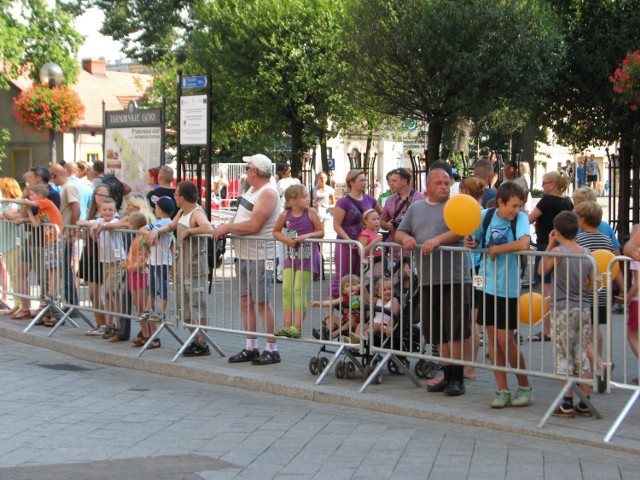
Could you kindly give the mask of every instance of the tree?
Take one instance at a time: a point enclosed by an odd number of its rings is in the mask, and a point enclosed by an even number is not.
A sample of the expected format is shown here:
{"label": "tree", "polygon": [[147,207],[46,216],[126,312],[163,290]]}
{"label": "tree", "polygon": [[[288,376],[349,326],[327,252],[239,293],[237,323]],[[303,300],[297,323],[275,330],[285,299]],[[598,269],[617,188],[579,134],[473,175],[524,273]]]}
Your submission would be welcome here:
{"label": "tree", "polygon": [[270,130],[275,127],[291,135],[292,167],[294,173],[299,170],[302,153],[317,143],[317,138],[328,131],[330,122],[337,128],[349,118],[350,106],[340,86],[342,78],[348,75],[348,65],[344,60],[345,46],[342,35],[342,2],[327,0],[220,0],[197,5],[195,27],[189,39],[191,48],[186,52],[191,62],[213,72],[214,80],[225,93],[223,103],[233,109],[237,121],[250,119],[262,130]]}
{"label": "tree", "polygon": [[[51,8],[47,0],[0,0],[0,60],[2,64],[0,71],[0,88],[5,89],[9,87],[9,81],[27,72],[35,81],[39,81],[39,68],[47,62],[54,62],[62,67],[64,74],[64,83],[71,84],[76,81],[79,68],[76,59],[78,49],[84,38],[73,27],[73,16],[58,6]],[[4,154],[5,146],[9,141],[9,133],[4,131],[0,133],[0,160]]]}
{"label": "tree", "polygon": [[[620,141],[620,150],[618,158],[621,178],[618,198],[625,200],[619,202],[616,222],[619,238],[624,241],[629,232],[630,217],[629,198],[634,206],[633,221],[640,221],[638,185],[639,169],[631,160],[640,156],[640,120],[637,113],[618,103],[613,103],[614,92],[609,79],[627,53],[637,49],[640,44],[640,0],[566,0],[555,5],[563,21],[567,54],[556,80],[546,113],[545,120],[558,136],[559,142],[580,151],[591,145],[604,145]],[[632,171],[635,185],[630,182]]]}
{"label": "tree", "polygon": [[105,14],[105,19],[99,33],[110,36],[124,45],[123,51],[128,57],[137,59],[144,64],[149,65],[166,58],[182,45],[182,39],[191,28],[190,16],[195,0],[77,0],[72,4],[67,4],[66,8],[79,14],[85,9],[92,7],[99,7]]}
{"label": "tree", "polygon": [[480,118],[507,102],[515,108],[528,109],[541,102],[557,70],[562,44],[556,20],[544,2],[536,0],[411,0],[400,2],[389,0],[351,0],[349,9],[352,14],[348,35],[352,41],[351,58],[358,74],[354,78],[365,91],[371,106],[391,115],[414,116],[428,121],[428,159],[430,163],[437,159],[445,120],[454,117]]}

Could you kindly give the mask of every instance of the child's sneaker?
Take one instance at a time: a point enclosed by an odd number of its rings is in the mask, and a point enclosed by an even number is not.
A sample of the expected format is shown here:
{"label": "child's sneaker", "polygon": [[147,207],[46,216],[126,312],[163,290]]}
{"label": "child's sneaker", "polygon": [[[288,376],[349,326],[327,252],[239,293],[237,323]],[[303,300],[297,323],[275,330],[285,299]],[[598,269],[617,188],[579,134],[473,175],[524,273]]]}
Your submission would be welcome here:
{"label": "child's sneaker", "polygon": [[101,336],[105,333],[106,329],[106,327],[103,323],[103,325],[97,326],[91,330],[87,331],[84,335],[91,336]]}
{"label": "child's sneaker", "polygon": [[511,406],[516,407],[521,407],[528,406],[532,403],[533,399],[532,386],[526,387],[519,387],[516,393],[514,398],[511,402]]}
{"label": "child's sneaker", "polygon": [[274,336],[289,337],[289,332],[287,327],[284,327],[274,332]]}
{"label": "child's sneaker", "polygon": [[300,330],[297,329],[297,327],[293,326],[293,325],[288,328],[288,335],[286,335],[290,338],[298,339],[302,337]]}
{"label": "child's sneaker", "polygon": [[504,408],[511,405],[511,396],[509,390],[501,390],[498,391],[495,399],[491,403],[491,408],[499,409]]}
{"label": "child's sneaker", "polygon": [[592,411],[589,408],[585,403],[581,402],[574,408],[576,414],[586,417],[592,417],[593,415]]}
{"label": "child's sneaker", "polygon": [[575,416],[575,408],[571,405],[565,404],[561,404],[561,405],[557,407],[555,411],[553,412],[553,416],[571,418]]}

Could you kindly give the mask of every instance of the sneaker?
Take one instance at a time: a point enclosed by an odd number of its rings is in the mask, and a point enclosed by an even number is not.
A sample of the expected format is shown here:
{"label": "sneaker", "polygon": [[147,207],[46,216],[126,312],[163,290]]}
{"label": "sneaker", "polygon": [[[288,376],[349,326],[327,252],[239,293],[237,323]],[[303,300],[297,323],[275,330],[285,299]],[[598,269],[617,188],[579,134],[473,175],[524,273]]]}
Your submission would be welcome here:
{"label": "sneaker", "polygon": [[325,326],[323,324],[322,329],[322,334],[318,329],[314,328],[312,330],[312,335],[314,339],[330,340],[330,334],[329,329]]}
{"label": "sneaker", "polygon": [[139,316],[139,320],[147,320],[150,318],[151,314],[151,312],[149,311],[145,311]]}
{"label": "sneaker", "polygon": [[572,405],[562,404],[556,408],[552,415],[555,416],[562,417],[571,418],[575,416],[575,409]]}
{"label": "sneaker", "polygon": [[239,363],[252,361],[257,359],[260,357],[260,353],[258,349],[248,350],[245,348],[239,353],[233,356],[229,357],[229,363]]}
{"label": "sneaker", "polygon": [[592,417],[593,415],[592,411],[590,409],[587,405],[582,402],[580,402],[574,409],[576,414],[586,417]]}
{"label": "sneaker", "polygon": [[297,327],[293,326],[292,326],[288,328],[289,338],[299,339],[302,336],[300,331]]}
{"label": "sneaker", "polygon": [[101,326],[97,326],[91,330],[87,331],[84,335],[91,336],[101,336],[105,333],[106,329],[106,325],[99,325]]}
{"label": "sneaker", "polygon": [[510,391],[505,390],[498,391],[495,399],[491,403],[491,408],[498,409],[504,408],[511,405],[511,398]]}
{"label": "sneaker", "polygon": [[111,327],[105,327],[105,330],[101,337],[104,339],[109,339],[117,333],[117,330]]}
{"label": "sneaker", "polygon": [[200,343],[194,342],[183,352],[183,356],[188,357],[209,356],[211,353],[208,345],[206,343],[203,347]]}
{"label": "sneaker", "polygon": [[288,339],[289,335],[289,332],[288,327],[284,327],[274,332],[274,336],[287,337]]}
{"label": "sneaker", "polygon": [[521,407],[528,406],[532,403],[533,399],[532,386],[526,387],[520,387],[518,388],[514,398],[511,402],[511,406],[516,407]]}
{"label": "sneaker", "polygon": [[252,361],[252,365],[266,365],[280,363],[281,359],[278,351],[270,351],[264,350],[262,354],[257,358]]}

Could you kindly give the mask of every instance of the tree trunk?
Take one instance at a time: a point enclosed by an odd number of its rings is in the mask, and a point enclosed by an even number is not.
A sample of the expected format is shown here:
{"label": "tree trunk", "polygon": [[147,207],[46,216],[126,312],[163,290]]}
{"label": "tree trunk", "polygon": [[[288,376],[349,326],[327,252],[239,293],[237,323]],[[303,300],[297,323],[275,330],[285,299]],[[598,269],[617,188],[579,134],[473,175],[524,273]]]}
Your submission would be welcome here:
{"label": "tree trunk", "polygon": [[443,130],[443,119],[435,119],[430,121],[429,120],[427,139],[427,165],[430,165],[439,159],[440,145],[441,145]]}
{"label": "tree trunk", "polygon": [[326,140],[327,141],[326,132],[322,131],[319,138],[320,150],[321,161],[322,167],[322,171],[329,173],[328,172],[328,160]]}
{"label": "tree trunk", "polygon": [[299,121],[291,121],[291,164],[292,176],[297,178],[300,174],[302,165],[303,145],[303,123]]}

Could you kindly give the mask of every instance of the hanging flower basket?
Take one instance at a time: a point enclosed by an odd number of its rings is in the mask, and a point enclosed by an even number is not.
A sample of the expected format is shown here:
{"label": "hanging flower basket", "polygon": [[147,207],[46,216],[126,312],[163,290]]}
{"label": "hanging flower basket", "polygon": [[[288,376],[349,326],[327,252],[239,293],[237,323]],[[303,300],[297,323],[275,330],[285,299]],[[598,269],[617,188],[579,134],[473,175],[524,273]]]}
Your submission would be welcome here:
{"label": "hanging flower basket", "polygon": [[613,90],[616,95],[614,102],[618,101],[629,107],[633,111],[637,111],[640,105],[640,49],[627,54],[621,64],[609,78],[613,85]]}
{"label": "hanging flower basket", "polygon": [[79,121],[84,117],[85,108],[75,91],[64,85],[59,87],[52,87],[37,85],[21,93],[14,101],[13,112],[21,125],[26,128],[37,131],[53,130],[57,132],[63,132],[78,125]]}

